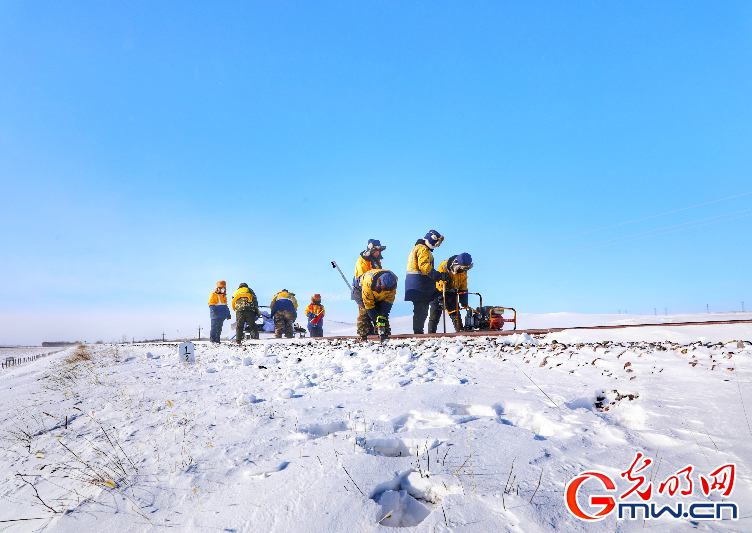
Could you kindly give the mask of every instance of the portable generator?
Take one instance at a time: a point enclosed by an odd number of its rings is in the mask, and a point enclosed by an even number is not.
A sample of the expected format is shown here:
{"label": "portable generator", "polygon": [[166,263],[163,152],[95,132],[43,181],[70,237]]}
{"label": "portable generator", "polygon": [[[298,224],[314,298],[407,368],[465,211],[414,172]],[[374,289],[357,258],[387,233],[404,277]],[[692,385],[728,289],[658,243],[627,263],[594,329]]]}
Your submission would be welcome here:
{"label": "portable generator", "polygon": [[299,338],[304,338],[306,335],[307,330],[306,329],[302,327],[296,322],[293,326],[293,336],[296,332],[297,333],[299,334]]}
{"label": "portable generator", "polygon": [[[460,326],[462,331],[487,331],[502,330],[505,323],[510,323],[514,324],[513,330],[517,329],[516,312],[515,308],[511,308],[496,306],[483,306],[482,294],[463,291],[456,291],[456,295],[455,308],[457,313],[465,309],[466,313],[465,320],[459,315]],[[469,306],[461,306],[459,302],[459,298],[461,294],[471,294],[479,296],[480,304],[476,309]],[[513,312],[513,318],[504,318],[504,312],[508,310]],[[444,298],[446,303],[446,292]]]}

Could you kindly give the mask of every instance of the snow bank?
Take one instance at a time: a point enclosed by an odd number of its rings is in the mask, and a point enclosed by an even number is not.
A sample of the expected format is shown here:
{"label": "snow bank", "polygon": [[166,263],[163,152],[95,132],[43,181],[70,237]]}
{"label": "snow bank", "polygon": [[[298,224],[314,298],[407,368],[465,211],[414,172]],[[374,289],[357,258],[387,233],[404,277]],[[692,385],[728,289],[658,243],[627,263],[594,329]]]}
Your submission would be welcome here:
{"label": "snow bank", "polygon": [[[599,331],[597,344],[568,333],[536,338],[527,335],[391,340],[385,344],[339,340],[258,341],[243,345],[196,343],[196,363],[178,364],[174,346],[91,346],[91,359],[70,363],[71,349],[0,372],[0,403],[9,407],[0,416],[0,511],[4,521],[44,515],[43,528],[54,532],[135,531],[157,528],[281,532],[375,531],[382,527],[411,527],[420,532],[455,530],[478,531],[584,531],[582,523],[567,512],[563,497],[564,481],[588,469],[612,473],[616,480],[638,452],[657,460],[656,483],[691,463],[702,473],[729,461],[737,464],[739,475],[733,495],[744,517],[752,497],[749,467],[752,455],[744,412],[752,407],[752,344],[738,344],[745,330],[715,325],[695,330],[681,327]],[[752,522],[726,520],[713,522],[713,531],[751,531]],[[614,520],[588,525],[588,531],[614,531]],[[624,521],[618,529],[639,529],[642,523]],[[34,491],[58,513],[46,513]],[[81,477],[89,466],[103,477]],[[676,342],[666,336],[673,332],[688,342]],[[20,532],[43,526],[15,525]],[[679,531],[691,524],[678,521]]]}

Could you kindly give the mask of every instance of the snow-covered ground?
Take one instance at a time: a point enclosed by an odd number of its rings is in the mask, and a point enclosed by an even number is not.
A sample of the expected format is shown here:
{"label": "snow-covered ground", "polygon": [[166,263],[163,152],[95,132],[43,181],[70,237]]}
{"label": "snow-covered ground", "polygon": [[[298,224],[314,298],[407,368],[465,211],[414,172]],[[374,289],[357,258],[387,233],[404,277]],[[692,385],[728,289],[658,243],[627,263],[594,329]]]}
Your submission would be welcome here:
{"label": "snow-covered ground", "polygon": [[[651,327],[610,330],[570,330],[537,338],[527,336],[392,340],[384,345],[340,340],[263,340],[243,345],[196,343],[196,363],[178,363],[175,345],[91,346],[84,352],[71,349],[0,372],[0,495],[0,520],[40,519],[0,524],[10,531],[149,531],[157,529],[252,532],[386,531],[389,526],[406,526],[408,531],[651,531],[752,531],[752,390],[752,343],[752,324],[735,325]],[[721,500],[717,490],[704,497],[698,478],[727,463],[736,463],[736,484],[727,500],[739,504],[739,520],[708,521],[692,519],[616,520],[615,511],[600,522],[574,519],[565,506],[565,484],[583,471],[603,471],[616,482],[619,495],[632,486],[623,476],[638,452],[655,461],[646,471],[653,484],[653,499],[658,505]],[[693,465],[694,494],[688,497],[657,495],[659,484],[689,464]],[[605,492],[591,481],[580,489],[580,499]],[[587,315],[560,316],[565,325],[584,325]],[[409,316],[394,319],[393,327],[409,328]],[[552,327],[532,321],[519,327]],[[603,316],[588,318],[603,325]],[[633,493],[625,501],[640,502]]]}

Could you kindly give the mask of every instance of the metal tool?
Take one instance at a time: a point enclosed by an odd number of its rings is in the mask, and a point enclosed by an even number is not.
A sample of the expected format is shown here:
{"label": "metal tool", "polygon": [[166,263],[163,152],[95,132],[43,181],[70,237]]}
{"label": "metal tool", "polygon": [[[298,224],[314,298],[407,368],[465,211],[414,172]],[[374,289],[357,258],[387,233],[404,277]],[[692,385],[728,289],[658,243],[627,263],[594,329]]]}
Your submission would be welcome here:
{"label": "metal tool", "polygon": [[376,320],[376,331],[379,336],[381,342],[387,339],[386,327],[386,323],[387,319],[383,316],[378,316]]}
{"label": "metal tool", "polygon": [[347,285],[350,293],[352,294],[352,288],[339,267],[335,261],[331,261],[332,267],[337,269],[345,282]]}

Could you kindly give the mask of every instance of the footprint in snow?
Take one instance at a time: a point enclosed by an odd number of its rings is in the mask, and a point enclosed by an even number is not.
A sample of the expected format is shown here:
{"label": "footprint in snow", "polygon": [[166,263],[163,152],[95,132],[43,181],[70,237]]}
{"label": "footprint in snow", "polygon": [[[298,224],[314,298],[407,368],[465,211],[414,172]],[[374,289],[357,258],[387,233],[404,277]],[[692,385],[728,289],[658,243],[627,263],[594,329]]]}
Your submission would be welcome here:
{"label": "footprint in snow", "polygon": [[381,506],[380,513],[382,517],[390,515],[380,523],[389,527],[411,527],[419,525],[433,512],[440,508],[442,497],[452,494],[462,493],[463,489],[456,484],[456,479],[447,474],[436,474],[427,471],[419,472],[409,470],[399,474],[392,480],[378,485],[372,493],[371,498]]}

